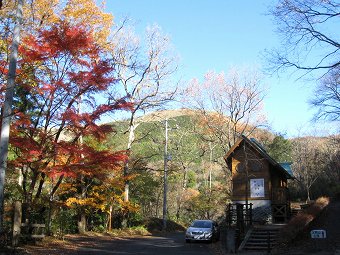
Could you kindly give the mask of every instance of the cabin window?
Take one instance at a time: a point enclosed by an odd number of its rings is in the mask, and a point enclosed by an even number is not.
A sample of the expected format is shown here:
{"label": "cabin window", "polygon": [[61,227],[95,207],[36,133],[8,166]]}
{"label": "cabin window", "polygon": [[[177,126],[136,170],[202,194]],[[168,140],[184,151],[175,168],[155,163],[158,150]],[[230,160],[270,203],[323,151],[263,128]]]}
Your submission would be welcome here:
{"label": "cabin window", "polygon": [[[253,160],[248,162],[248,171],[251,171],[258,172],[262,170],[263,166],[261,162],[257,160]],[[239,172],[245,172],[246,170],[246,166],[245,162],[239,162],[236,166],[236,171]]]}
{"label": "cabin window", "polygon": [[251,169],[252,171],[256,171],[257,172],[262,170],[262,164],[259,160],[255,160],[251,162]]}
{"label": "cabin window", "polygon": [[245,172],[246,168],[245,164],[243,163],[245,162],[239,162],[236,166],[236,171],[239,172]]}
{"label": "cabin window", "polygon": [[283,180],[281,180],[280,183],[281,184],[280,187],[287,187],[287,183]]}

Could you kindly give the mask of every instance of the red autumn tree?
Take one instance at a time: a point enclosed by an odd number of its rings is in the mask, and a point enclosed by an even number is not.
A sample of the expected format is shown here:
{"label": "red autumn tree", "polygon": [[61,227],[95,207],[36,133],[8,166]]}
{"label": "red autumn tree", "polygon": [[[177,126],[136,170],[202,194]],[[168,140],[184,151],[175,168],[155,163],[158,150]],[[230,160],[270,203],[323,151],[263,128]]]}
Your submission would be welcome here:
{"label": "red autumn tree", "polygon": [[103,114],[121,109],[126,109],[131,106],[122,99],[115,102],[105,101],[105,97],[115,84],[113,73],[112,63],[105,60],[105,53],[94,41],[90,30],[84,25],[75,26],[64,23],[59,23],[46,30],[39,31],[37,38],[32,36],[24,38],[21,48],[19,49],[21,58],[18,64],[17,90],[15,95],[14,116],[11,128],[10,142],[14,157],[9,163],[13,171],[20,171],[22,176],[21,191],[27,210],[26,214],[28,219],[33,206],[41,196],[43,189],[47,190],[49,200],[53,200],[55,193],[65,178],[76,178],[85,177],[102,179],[116,170],[120,170],[120,162],[125,159],[123,153],[99,150],[85,144],[81,141],[84,136],[102,139],[108,132],[112,131],[110,125],[99,125],[98,122]]}

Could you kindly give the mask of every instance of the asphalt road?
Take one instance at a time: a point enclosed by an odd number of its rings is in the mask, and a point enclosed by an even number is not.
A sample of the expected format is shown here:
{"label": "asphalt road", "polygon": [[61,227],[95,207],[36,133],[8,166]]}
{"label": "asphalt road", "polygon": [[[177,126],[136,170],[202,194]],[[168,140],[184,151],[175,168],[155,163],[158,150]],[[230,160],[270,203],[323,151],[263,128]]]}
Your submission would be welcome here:
{"label": "asphalt road", "polygon": [[125,255],[139,254],[146,255],[212,255],[213,253],[214,244],[200,242],[190,243],[185,243],[184,234],[183,232],[179,232],[170,234],[155,236],[123,237],[125,238],[105,236],[90,236],[70,235],[66,237],[66,243],[61,242],[53,244],[51,243],[43,245],[27,245],[20,248],[16,254],[53,255],[104,255],[108,254]]}
{"label": "asphalt road", "polygon": [[211,248],[211,244],[198,242],[186,244],[184,238],[184,233],[173,233],[166,236],[152,236],[133,238],[118,239],[109,241],[109,240],[103,242],[92,244],[94,243],[90,242],[86,245],[78,246],[77,252],[76,254],[84,255],[93,254],[116,254],[125,255],[134,254],[157,255],[203,255],[212,254]]}

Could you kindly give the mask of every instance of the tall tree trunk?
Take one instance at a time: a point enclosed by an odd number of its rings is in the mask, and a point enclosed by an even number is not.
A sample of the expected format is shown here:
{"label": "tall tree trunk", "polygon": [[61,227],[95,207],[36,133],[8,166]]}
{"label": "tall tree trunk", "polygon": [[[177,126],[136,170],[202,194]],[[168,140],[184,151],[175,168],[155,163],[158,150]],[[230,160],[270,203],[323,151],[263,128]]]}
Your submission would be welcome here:
{"label": "tall tree trunk", "polygon": [[307,198],[306,203],[309,203],[311,201],[310,196],[310,187],[307,185],[306,184]]}
{"label": "tall tree trunk", "polygon": [[86,231],[86,216],[84,212],[83,213],[83,209],[81,209],[78,221],[78,230],[80,234],[84,234]]}
{"label": "tall tree trunk", "polygon": [[24,0],[18,0],[17,8],[16,13],[16,24],[14,29],[13,38],[9,63],[8,79],[7,82],[5,98],[3,109],[2,121],[0,139],[0,231],[4,230],[3,229],[4,211],[4,192],[5,176],[7,165],[8,150],[10,129],[10,124],[12,112],[12,107],[14,91],[15,83],[16,70],[18,50],[20,39],[20,30],[22,21],[23,9]]}
{"label": "tall tree trunk", "polygon": [[162,191],[160,189],[157,196],[156,204],[155,209],[156,207],[155,216],[157,219],[159,216],[159,214],[160,204]]}
{"label": "tall tree trunk", "polygon": [[52,220],[53,204],[51,200],[49,202],[48,214],[47,219],[47,225],[46,223],[47,229],[46,234],[49,236],[51,236],[52,233],[51,232]]}
{"label": "tall tree trunk", "polygon": [[[37,182],[39,177],[39,173],[37,171],[33,170],[32,173],[33,171],[31,178],[31,183],[29,184],[27,192],[24,194],[24,198],[25,206],[23,209],[23,213],[24,217],[23,218],[28,225],[32,224],[32,214],[34,202],[33,195],[35,188]],[[26,184],[23,185],[26,186]]]}
{"label": "tall tree trunk", "polygon": [[113,206],[111,203],[109,207],[108,220],[108,224],[107,228],[109,232],[112,230],[112,216]]}
{"label": "tall tree trunk", "polygon": [[[80,234],[84,234],[86,231],[86,216],[85,209],[81,206],[78,212],[78,230]],[[86,185],[86,180],[83,174],[80,174],[80,181],[79,179],[80,185],[80,199],[83,200],[86,198],[86,192],[87,194]],[[79,97],[78,106],[78,114],[81,114],[81,110],[82,96]],[[82,148],[83,145],[83,137],[81,134],[79,137],[79,143]],[[82,153],[81,156],[82,160],[84,157],[84,156]]]}
{"label": "tall tree trunk", "polygon": [[178,221],[180,217],[181,213],[182,206],[183,194],[185,194],[187,187],[187,168],[182,161],[182,167],[184,171],[182,185],[181,189],[179,191],[177,202],[176,218],[177,220]]}
{"label": "tall tree trunk", "polygon": [[127,147],[127,158],[124,167],[125,186],[124,191],[124,202],[128,202],[129,200],[129,181],[127,177],[128,177],[129,173],[129,160],[132,144],[134,142],[135,138],[135,130],[137,126],[133,123],[133,119],[130,123],[129,130],[129,135]]}
{"label": "tall tree trunk", "polygon": [[[133,143],[135,139],[135,129],[137,128],[138,124],[135,124],[132,116],[130,123],[129,130],[129,135],[127,147],[127,157],[126,161],[124,165],[124,176],[125,180],[124,187],[124,202],[128,203],[129,201],[129,180],[128,176],[130,172],[129,165],[129,161],[131,149]],[[127,227],[127,216],[125,215],[124,214],[122,222],[122,226],[123,228]]]}
{"label": "tall tree trunk", "polygon": [[[80,234],[84,234],[86,231],[86,216],[85,211],[82,205],[79,210],[78,223],[78,230]],[[86,185],[85,180],[83,175],[80,176],[80,180],[81,192],[80,197],[82,200],[86,198]]]}

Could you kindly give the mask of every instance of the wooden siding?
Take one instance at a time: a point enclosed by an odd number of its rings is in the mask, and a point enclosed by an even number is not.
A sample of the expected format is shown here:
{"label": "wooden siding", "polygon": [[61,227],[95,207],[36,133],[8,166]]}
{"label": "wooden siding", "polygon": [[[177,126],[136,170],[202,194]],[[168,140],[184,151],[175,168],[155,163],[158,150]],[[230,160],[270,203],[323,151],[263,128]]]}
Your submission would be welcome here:
{"label": "wooden siding", "polygon": [[272,191],[272,203],[277,204],[286,204],[290,200],[289,196],[289,192],[288,188],[284,187],[280,187],[278,188],[273,188]]}
{"label": "wooden siding", "polygon": [[256,142],[255,143],[251,140],[242,135],[242,139],[239,139],[227,153],[224,158],[232,175],[232,201],[247,201],[257,206],[262,206],[263,203],[267,205],[271,204],[273,220],[282,222],[287,220],[290,208],[290,202],[289,191],[287,187],[287,178],[291,178],[284,168],[268,155],[264,149]]}
{"label": "wooden siding", "polygon": [[[246,179],[248,183],[248,200],[266,200],[271,199],[271,178],[269,168],[269,163],[260,155],[256,152],[247,148],[244,154],[243,148],[242,148],[235,151],[231,160],[232,178],[233,185],[232,200],[236,201],[239,200],[246,200]],[[260,179],[258,178],[264,179],[264,197],[250,198],[250,179]],[[247,158],[248,164],[244,165]],[[248,181],[247,178],[247,169],[248,171]],[[248,154],[245,156],[245,153]]]}

